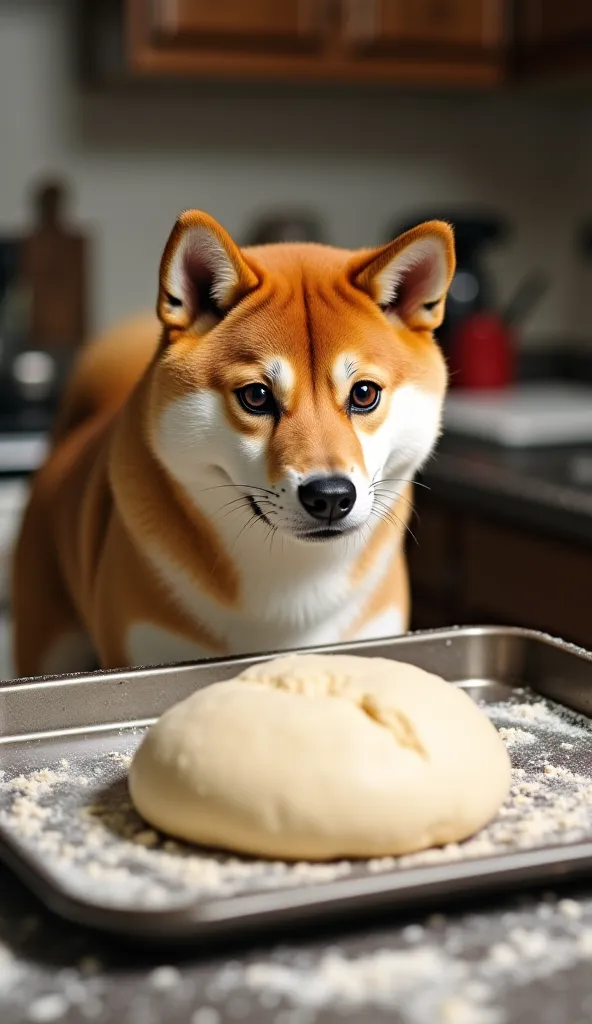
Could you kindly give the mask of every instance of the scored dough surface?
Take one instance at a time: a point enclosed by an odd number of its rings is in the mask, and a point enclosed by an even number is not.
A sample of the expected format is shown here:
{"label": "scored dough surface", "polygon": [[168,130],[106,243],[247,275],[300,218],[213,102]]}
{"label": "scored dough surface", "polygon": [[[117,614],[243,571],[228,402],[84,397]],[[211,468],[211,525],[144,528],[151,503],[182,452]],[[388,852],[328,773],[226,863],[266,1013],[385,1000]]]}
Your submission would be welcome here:
{"label": "scored dough surface", "polygon": [[248,854],[292,860],[396,855],[467,838],[493,819],[510,790],[510,763],[504,744],[488,718],[462,690],[414,666],[378,658],[315,654],[287,656],[255,665],[234,679],[205,687],[165,713],[147,733],[132,761],[129,780],[131,797],[139,813],[161,831],[186,840]]}

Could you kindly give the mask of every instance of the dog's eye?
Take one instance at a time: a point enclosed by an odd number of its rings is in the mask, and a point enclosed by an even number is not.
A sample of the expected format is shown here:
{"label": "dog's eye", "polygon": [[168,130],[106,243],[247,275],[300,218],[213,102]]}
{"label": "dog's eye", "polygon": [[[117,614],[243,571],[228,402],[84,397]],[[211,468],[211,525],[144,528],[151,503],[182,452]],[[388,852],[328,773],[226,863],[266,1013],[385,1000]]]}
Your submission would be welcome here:
{"label": "dog's eye", "polygon": [[271,389],[264,384],[256,383],[245,386],[237,390],[236,394],[243,408],[250,413],[258,415],[275,415],[277,411],[277,407]]}
{"label": "dog's eye", "polygon": [[350,393],[350,411],[356,412],[366,413],[376,408],[380,400],[382,390],[380,386],[370,381],[360,381],[353,386]]}

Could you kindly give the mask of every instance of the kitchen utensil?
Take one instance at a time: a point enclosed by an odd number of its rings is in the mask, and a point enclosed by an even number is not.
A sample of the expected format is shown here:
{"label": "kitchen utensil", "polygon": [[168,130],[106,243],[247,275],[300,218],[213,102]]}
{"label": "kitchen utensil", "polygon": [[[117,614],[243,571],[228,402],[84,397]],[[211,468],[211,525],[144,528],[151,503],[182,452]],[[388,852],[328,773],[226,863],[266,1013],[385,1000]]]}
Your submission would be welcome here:
{"label": "kitchen utensil", "polygon": [[515,367],[516,329],[526,319],[548,288],[548,277],[539,271],[534,271],[520,282],[503,315],[489,310],[471,314],[452,330],[449,359],[451,374],[451,386],[473,389],[491,389],[507,387],[515,378]]}
{"label": "kitchen utensil", "polygon": [[540,271],[533,271],[520,282],[503,313],[503,318],[506,324],[513,328],[524,322],[548,289],[550,281],[547,275]]}
{"label": "kitchen utensil", "polygon": [[[183,881],[183,857],[200,855],[199,849],[181,851],[175,843],[164,855],[176,870],[166,892],[157,883],[161,869],[152,865],[154,834],[140,834],[139,874],[128,876],[117,864],[117,834],[112,835],[106,860],[102,864],[100,842],[87,847],[77,830],[77,806],[90,806],[90,823],[107,803],[128,800],[125,779],[125,754],[137,746],[144,728],[172,704],[185,698],[199,688],[230,677],[261,658],[250,657],[160,668],[99,673],[46,680],[23,680],[0,686],[1,753],[4,778],[0,798],[0,855],[50,908],[72,920],[146,941],[231,939],[306,922],[316,924],[388,910],[442,905],[446,902],[536,884],[554,885],[592,870],[592,835],[565,842],[565,826],[557,842],[546,846],[534,829],[531,848],[493,848],[490,855],[434,857],[415,865],[359,862],[340,866],[323,865],[317,874],[305,865],[295,875],[265,862],[248,882],[249,862],[234,858],[239,867],[227,891],[218,891],[213,881],[222,858],[203,850],[209,864],[205,887],[200,893]],[[445,630],[323,649],[406,660],[464,687],[473,698],[496,705],[502,722],[511,720],[513,704],[528,704],[530,697],[516,687],[525,687],[585,716],[592,706],[592,654],[535,632],[516,628],[476,627]],[[39,847],[11,824],[6,810],[15,791],[10,788],[11,778],[37,771],[42,773],[26,792],[31,796],[35,785],[53,786],[40,819],[50,832]],[[592,750],[589,727],[584,722],[568,750],[560,725],[550,726],[544,738],[544,755],[559,771],[572,765],[583,778],[592,774]],[[72,860],[77,844],[80,855],[92,858],[92,871],[86,875]],[[526,772],[532,768],[534,746],[527,746],[522,757]],[[124,863],[135,847],[122,839]],[[520,719],[526,730],[536,726],[535,716]],[[143,885],[149,902],[135,895],[134,885]],[[124,874],[124,887],[117,883],[117,869]],[[504,819],[504,836],[511,821]]]}
{"label": "kitchen utensil", "polygon": [[451,385],[459,388],[486,389],[502,388],[509,385],[514,378],[514,348],[511,333],[501,317],[493,312],[478,312],[470,315],[456,327],[451,339],[450,364]]}

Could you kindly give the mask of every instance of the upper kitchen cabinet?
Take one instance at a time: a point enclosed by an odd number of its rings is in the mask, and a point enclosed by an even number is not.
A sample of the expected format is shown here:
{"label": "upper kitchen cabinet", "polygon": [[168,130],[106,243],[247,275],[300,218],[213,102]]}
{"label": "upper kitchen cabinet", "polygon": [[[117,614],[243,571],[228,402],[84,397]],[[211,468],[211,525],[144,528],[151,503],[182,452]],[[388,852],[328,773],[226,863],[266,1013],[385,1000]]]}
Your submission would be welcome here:
{"label": "upper kitchen cabinet", "polygon": [[392,0],[343,0],[342,32],[350,58],[356,61],[358,67],[398,65],[405,68],[410,77],[428,77],[437,67],[440,77],[461,81],[486,83],[499,80],[504,72],[509,44],[509,5],[504,0]]}
{"label": "upper kitchen cabinet", "polygon": [[387,81],[432,85],[488,85],[502,79],[507,61],[510,0],[214,0],[88,0],[78,8],[85,44],[83,64],[103,77],[155,78],[169,76],[345,81]]}
{"label": "upper kitchen cabinet", "polygon": [[584,75],[589,78],[592,71],[592,0],[515,0],[515,42],[516,70],[527,77],[553,75],[567,79]]}
{"label": "upper kitchen cabinet", "polygon": [[318,61],[326,44],[328,29],[324,0],[197,0],[128,0],[127,21],[129,52],[132,69],[140,73],[243,74],[258,70],[271,72],[300,67],[301,62]]}

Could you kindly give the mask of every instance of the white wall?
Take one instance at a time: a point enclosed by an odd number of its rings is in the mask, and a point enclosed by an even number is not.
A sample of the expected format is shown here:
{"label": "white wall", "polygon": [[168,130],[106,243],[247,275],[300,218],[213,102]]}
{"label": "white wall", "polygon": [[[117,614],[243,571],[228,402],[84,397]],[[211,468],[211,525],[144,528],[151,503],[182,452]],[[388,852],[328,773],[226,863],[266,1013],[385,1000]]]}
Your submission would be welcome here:
{"label": "white wall", "polygon": [[476,96],[403,96],[394,90],[212,85],[200,83],[85,95],[71,77],[65,0],[0,0],[0,231],[24,227],[28,217],[27,188],[41,174],[61,172],[72,181],[77,196],[72,213],[93,232],[95,245],[93,285],[94,322],[98,326],[154,301],[156,268],[164,242],[178,210],[192,205],[208,210],[240,237],[254,213],[281,202],[311,205],[323,213],[331,241],[348,247],[382,241],[386,225],[397,215],[407,217],[412,208],[474,202],[495,206],[513,223],[513,239],[489,259],[505,299],[524,272],[539,265],[551,273],[554,286],[528,327],[529,338],[587,337],[592,321],[587,295],[592,283],[592,270],[582,266],[575,249],[575,225],[592,205],[588,168],[592,169],[589,121],[584,98],[515,94]]}

